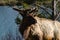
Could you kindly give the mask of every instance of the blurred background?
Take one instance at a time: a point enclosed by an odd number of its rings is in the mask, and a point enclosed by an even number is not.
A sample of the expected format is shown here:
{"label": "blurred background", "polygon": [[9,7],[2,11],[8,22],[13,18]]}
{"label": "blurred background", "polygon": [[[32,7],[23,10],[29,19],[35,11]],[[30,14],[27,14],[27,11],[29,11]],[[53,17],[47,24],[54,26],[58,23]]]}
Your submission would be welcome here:
{"label": "blurred background", "polygon": [[60,22],[60,1],[58,0],[0,0],[0,40],[23,40],[22,36],[21,35],[18,30],[20,24],[22,20],[22,16],[19,14],[20,13],[14,10],[13,9],[14,6],[16,6],[20,9],[25,9],[33,7],[37,7],[38,9],[38,11],[37,16],[41,18],[45,18],[53,20],[56,20]]}

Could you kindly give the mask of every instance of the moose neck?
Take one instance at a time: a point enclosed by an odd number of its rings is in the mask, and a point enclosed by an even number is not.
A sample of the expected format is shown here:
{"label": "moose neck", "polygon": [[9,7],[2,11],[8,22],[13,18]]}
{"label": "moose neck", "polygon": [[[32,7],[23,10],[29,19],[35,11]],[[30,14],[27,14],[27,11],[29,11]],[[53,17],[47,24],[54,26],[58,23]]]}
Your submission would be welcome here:
{"label": "moose neck", "polygon": [[[19,30],[23,36],[24,31],[33,24],[35,24],[37,22],[36,19],[35,19],[31,16],[27,16],[29,17],[23,17],[22,24],[20,26]],[[23,29],[23,30],[22,31],[22,29]]]}

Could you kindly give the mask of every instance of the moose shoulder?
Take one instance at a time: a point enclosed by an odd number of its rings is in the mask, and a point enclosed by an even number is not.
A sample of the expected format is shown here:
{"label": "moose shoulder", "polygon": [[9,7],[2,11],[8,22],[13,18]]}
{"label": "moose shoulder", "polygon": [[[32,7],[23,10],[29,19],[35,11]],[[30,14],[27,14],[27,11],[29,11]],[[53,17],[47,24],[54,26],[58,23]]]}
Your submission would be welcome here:
{"label": "moose shoulder", "polygon": [[[25,10],[21,10],[17,8],[13,8],[14,10],[18,11],[22,16],[23,17],[22,23],[21,24],[19,28],[19,30],[22,35],[24,37],[25,40],[52,40],[52,39],[54,40],[55,39],[57,40],[60,40],[60,22],[57,21],[54,21],[49,19],[45,19],[45,18],[40,18],[34,15],[36,15],[37,9],[36,8],[32,8],[32,9],[25,9]],[[55,38],[53,39],[53,38]]]}

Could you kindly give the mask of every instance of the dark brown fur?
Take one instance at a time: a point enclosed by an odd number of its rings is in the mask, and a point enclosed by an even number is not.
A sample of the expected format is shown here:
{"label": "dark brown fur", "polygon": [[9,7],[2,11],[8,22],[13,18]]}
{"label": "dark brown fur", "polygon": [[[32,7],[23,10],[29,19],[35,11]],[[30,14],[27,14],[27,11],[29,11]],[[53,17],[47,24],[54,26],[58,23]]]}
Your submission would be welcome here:
{"label": "dark brown fur", "polygon": [[[20,26],[19,30],[23,36],[24,31],[31,25],[36,23],[36,21],[33,17],[29,16],[24,18],[23,17],[22,24]],[[23,29],[23,30],[22,31],[22,29]]]}

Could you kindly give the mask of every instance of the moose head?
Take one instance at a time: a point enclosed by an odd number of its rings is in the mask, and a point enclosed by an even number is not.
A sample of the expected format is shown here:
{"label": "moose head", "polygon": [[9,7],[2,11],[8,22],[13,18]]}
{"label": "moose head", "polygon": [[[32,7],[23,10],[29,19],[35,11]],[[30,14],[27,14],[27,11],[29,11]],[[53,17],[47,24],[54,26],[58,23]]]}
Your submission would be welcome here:
{"label": "moose head", "polygon": [[19,28],[20,33],[23,35],[25,29],[32,24],[35,24],[36,22],[37,21],[33,18],[35,17],[38,10],[36,10],[38,9],[34,7],[34,8],[25,9],[13,8],[15,10],[19,12],[19,14],[21,14],[23,18],[22,22]]}
{"label": "moose head", "polygon": [[[31,25],[36,23],[37,22],[35,18],[33,17],[35,17],[38,10],[36,10],[38,9],[34,7],[34,8],[25,9],[13,8],[15,10],[19,12],[19,15],[20,13],[23,18],[21,25],[20,23],[19,31],[22,35],[23,37],[25,33],[24,33],[27,28]],[[27,32],[27,37],[29,35]],[[28,30],[28,32],[29,32],[29,31]]]}

